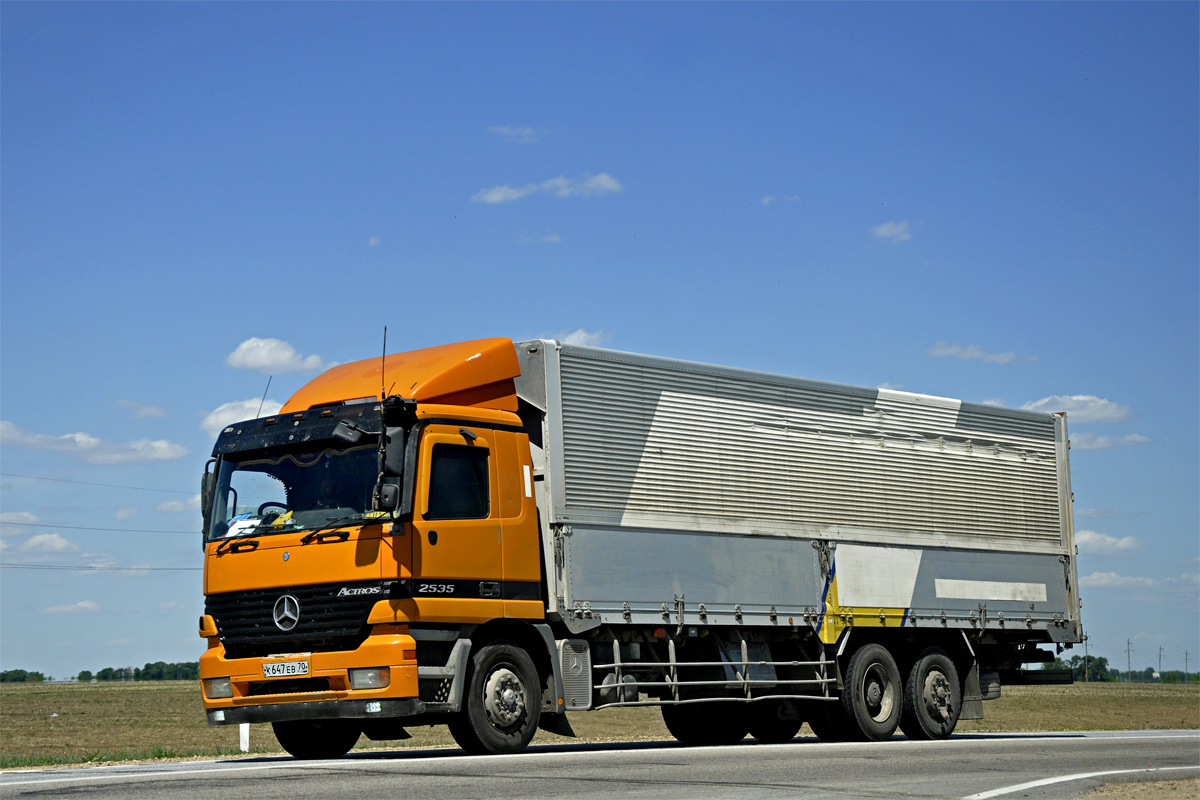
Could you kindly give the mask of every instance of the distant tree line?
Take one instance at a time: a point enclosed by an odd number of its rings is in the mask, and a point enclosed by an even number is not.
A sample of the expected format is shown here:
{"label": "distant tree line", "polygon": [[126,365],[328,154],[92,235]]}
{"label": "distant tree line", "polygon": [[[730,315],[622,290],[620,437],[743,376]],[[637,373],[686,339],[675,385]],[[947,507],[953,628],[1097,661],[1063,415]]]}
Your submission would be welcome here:
{"label": "distant tree line", "polygon": [[80,672],[76,678],[79,682],[104,681],[151,681],[174,680],[195,680],[199,678],[199,662],[167,663],[160,661],[146,664],[143,668],[128,667],[104,668],[95,673],[85,670]]}
{"label": "distant tree line", "polygon": [[[1128,672],[1111,666],[1106,658],[1101,656],[1092,656],[1087,658],[1086,680],[1090,682],[1123,682],[1127,680],[1137,683],[1180,683],[1186,680],[1190,682],[1200,682],[1200,675],[1193,673],[1186,674],[1181,670],[1164,671],[1156,679],[1153,667]],[[1083,656],[1076,655],[1067,660],[1056,657],[1053,663],[1046,666],[1052,669],[1070,669],[1076,682],[1085,682],[1085,660]]]}
{"label": "distant tree line", "polygon": [[0,672],[0,682],[19,682],[40,683],[47,680],[46,676],[39,672],[31,672],[17,669]]}

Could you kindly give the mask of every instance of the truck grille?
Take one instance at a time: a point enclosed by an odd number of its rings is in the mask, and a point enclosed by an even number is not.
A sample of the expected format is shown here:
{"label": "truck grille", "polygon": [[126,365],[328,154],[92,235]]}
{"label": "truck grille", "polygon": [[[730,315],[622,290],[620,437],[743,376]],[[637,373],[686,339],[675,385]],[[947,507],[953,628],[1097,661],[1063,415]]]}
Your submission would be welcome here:
{"label": "truck grille", "polygon": [[[246,591],[211,595],[206,598],[206,613],[213,617],[228,658],[256,657],[287,652],[314,652],[355,649],[367,637],[367,617],[374,603],[389,596],[381,581],[370,581]],[[275,625],[273,613],[276,602],[284,595],[292,595],[299,603],[299,619],[294,628],[285,632]],[[369,594],[339,594],[344,589],[365,589],[378,588]]]}

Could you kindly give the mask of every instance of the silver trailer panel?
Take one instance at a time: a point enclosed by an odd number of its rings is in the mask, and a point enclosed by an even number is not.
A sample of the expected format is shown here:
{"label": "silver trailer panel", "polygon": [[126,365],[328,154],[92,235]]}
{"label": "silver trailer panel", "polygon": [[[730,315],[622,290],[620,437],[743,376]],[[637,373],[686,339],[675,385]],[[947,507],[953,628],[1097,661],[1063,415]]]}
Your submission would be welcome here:
{"label": "silver trailer panel", "polygon": [[[925,573],[936,574],[938,562],[973,564],[972,570],[936,575],[948,583],[939,596],[926,579],[900,607],[921,610],[912,620],[980,607],[1029,610],[1016,584],[1045,583],[1044,596],[1033,600],[1040,628],[1054,616],[1077,618],[1065,419],[1055,415],[992,407],[943,398],[850,386],[537,340],[516,345],[523,364],[517,394],[543,411],[541,440],[535,450],[546,478],[540,494],[544,520],[560,535],[547,538],[548,563],[555,548],[556,593],[570,609],[581,605],[608,620],[615,609],[627,621],[662,620],[662,604],[705,605],[707,622],[736,614],[747,622],[804,614],[821,604],[824,576],[814,569],[813,542],[851,543],[913,550]],[[1035,561],[1040,582],[1022,579]],[[1013,598],[987,600],[989,591]]]}

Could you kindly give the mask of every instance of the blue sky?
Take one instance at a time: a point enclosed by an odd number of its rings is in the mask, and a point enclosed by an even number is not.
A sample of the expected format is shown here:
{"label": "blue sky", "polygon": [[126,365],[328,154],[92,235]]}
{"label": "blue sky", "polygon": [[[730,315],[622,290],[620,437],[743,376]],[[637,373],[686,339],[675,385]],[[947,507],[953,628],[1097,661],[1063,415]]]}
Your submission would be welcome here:
{"label": "blue sky", "polygon": [[[195,494],[217,409],[256,407],[271,373],[270,401],[281,402],[326,364],[374,356],[385,323],[392,351],[485,336],[568,336],[628,350],[1011,405],[1069,408],[1080,555],[1085,620],[1095,652],[1116,661],[1132,637],[1136,663],[1182,668],[1185,648],[1200,661],[1198,278],[1200,197],[1197,4],[36,4],[0,4],[0,365],[2,561],[15,564],[199,567]],[[195,619],[203,607],[197,571],[94,572],[4,569],[0,579],[0,667],[37,669],[59,676],[102,666],[196,659]]]}

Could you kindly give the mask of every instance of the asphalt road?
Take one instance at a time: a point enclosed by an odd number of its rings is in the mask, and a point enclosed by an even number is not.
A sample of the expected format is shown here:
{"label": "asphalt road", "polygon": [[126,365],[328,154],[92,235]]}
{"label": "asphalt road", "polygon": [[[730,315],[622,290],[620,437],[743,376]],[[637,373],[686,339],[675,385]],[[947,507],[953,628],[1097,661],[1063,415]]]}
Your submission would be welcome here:
{"label": "asphalt road", "polygon": [[[9,772],[0,773],[0,797],[65,796],[96,798],[218,798],[302,800],[306,798],[555,798],[627,797],[642,798],[755,798],[783,797],[828,798],[1050,798],[1077,797],[1105,781],[1172,779],[1200,776],[1200,731],[961,735],[945,742],[912,742],[899,737],[884,743],[825,744],[809,738],[782,745],[743,744],[724,747],[688,748],[669,742],[598,746],[535,747],[514,756],[468,757],[455,750],[375,751],[326,762],[297,762],[286,757]],[[1118,773],[1064,780],[1055,779],[1095,773]]]}

